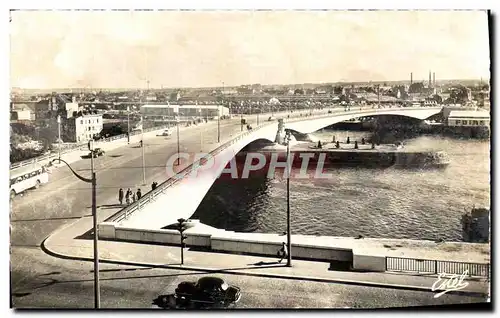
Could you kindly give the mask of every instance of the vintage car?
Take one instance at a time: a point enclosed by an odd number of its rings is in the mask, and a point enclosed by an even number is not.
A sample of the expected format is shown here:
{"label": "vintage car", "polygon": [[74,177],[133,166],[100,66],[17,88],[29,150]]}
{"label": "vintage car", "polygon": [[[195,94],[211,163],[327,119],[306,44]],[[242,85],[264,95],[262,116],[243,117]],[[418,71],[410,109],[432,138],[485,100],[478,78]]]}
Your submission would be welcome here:
{"label": "vintage car", "polygon": [[204,307],[226,307],[236,303],[240,300],[241,296],[240,288],[227,284],[223,279],[216,277],[204,277],[195,282],[183,282],[179,284],[175,291],[175,296],[181,305],[185,306]]}
{"label": "vintage car", "polygon": [[90,151],[86,157],[89,158],[93,157],[92,156],[92,154],[94,158],[96,158],[100,156],[104,156],[105,152],[105,151],[100,148],[96,148],[96,149],[93,150],[95,151]]}
{"label": "vintage car", "polygon": [[158,134],[157,136],[170,136],[172,135],[172,131],[169,129],[165,129],[163,132]]}

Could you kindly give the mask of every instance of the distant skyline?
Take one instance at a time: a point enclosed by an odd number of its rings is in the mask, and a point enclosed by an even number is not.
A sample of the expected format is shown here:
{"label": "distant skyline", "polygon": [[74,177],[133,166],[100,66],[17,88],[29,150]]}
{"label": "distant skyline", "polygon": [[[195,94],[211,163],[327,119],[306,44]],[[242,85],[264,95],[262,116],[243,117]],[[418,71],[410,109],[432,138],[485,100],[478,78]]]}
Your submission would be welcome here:
{"label": "distant skyline", "polygon": [[436,72],[436,79],[478,79],[489,80],[490,70],[488,22],[486,11],[236,11],[87,12],[83,11],[13,11],[11,15],[11,87],[43,89],[58,88],[146,88],[149,79],[151,88],[170,87],[200,87],[233,86],[258,83],[268,85],[311,83],[387,81],[408,80],[412,71],[414,81],[427,81],[429,71]]}

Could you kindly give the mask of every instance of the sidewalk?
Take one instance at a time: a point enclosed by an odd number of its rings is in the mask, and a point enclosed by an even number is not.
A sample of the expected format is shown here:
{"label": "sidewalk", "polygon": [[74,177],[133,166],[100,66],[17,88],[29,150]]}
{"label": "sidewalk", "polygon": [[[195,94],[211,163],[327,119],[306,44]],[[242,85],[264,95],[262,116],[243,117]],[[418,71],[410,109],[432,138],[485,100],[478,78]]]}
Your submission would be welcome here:
{"label": "sidewalk", "polygon": [[[110,241],[99,241],[99,257],[102,262],[133,265],[182,269],[196,271],[229,273],[243,275],[254,275],[263,277],[308,280],[322,282],[361,285],[371,287],[393,288],[432,292],[432,287],[438,278],[434,276],[387,273],[336,271],[329,270],[329,263],[293,260],[293,268],[285,267],[286,261],[279,265],[276,258],[195,251],[188,248],[184,250],[184,265],[180,266],[180,254],[179,247],[173,246],[152,245]],[[93,260],[93,244],[92,237],[89,233],[92,227],[92,217],[84,217],[56,231],[42,243],[42,249],[50,255],[67,259],[88,260]],[[453,293],[480,294],[488,294],[488,282],[472,279],[466,279],[468,285],[463,289]],[[114,212],[109,210],[98,211],[100,223]]]}

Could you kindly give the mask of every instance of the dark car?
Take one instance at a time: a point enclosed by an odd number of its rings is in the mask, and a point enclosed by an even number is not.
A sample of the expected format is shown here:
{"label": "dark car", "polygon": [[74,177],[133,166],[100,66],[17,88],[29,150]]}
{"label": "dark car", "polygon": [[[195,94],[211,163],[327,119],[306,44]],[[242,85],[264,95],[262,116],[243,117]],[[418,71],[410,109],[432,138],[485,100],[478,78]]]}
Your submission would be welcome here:
{"label": "dark car", "polygon": [[225,307],[236,303],[240,300],[241,296],[240,288],[227,284],[223,279],[216,277],[203,277],[198,280],[198,282],[183,282],[179,284],[175,291],[175,295],[179,302],[186,306],[190,305],[198,307]]}
{"label": "dark car", "polygon": [[[97,149],[94,149],[93,153],[93,157],[96,158],[100,156],[103,156],[105,153],[105,151],[100,148],[95,148]],[[92,156],[92,152],[89,152],[88,157],[90,158]]]}

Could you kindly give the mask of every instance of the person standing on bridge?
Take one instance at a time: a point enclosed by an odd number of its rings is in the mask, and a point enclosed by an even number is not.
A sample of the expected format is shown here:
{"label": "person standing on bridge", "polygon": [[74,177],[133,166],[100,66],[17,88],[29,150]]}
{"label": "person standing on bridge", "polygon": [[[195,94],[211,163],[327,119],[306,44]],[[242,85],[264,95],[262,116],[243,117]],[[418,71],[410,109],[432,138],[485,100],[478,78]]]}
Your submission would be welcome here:
{"label": "person standing on bridge", "polygon": [[278,263],[281,263],[283,259],[287,257],[288,256],[288,252],[286,243],[284,242],[282,242],[282,246],[281,248],[278,252],[278,257],[280,257],[280,261],[279,259]]}
{"label": "person standing on bridge", "polygon": [[138,201],[141,197],[142,195],[140,187],[137,191],[137,199]]}
{"label": "person standing on bridge", "polygon": [[130,188],[129,187],[125,195],[126,203],[128,206],[130,203],[130,197],[132,193],[132,192]]}
{"label": "person standing on bridge", "polygon": [[118,198],[121,206],[122,204],[123,206],[123,199],[124,195],[123,190],[121,187],[119,190]]}

